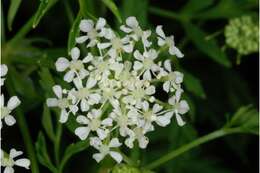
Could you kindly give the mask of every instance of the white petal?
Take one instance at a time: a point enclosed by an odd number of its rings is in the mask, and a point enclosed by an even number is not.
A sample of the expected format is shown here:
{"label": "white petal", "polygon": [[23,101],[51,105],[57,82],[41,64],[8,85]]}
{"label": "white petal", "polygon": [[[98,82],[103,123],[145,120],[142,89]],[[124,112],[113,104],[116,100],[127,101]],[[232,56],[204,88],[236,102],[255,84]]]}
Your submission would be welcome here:
{"label": "white petal", "polygon": [[185,122],[184,122],[179,114],[174,115],[176,116],[177,123],[180,127],[181,126],[185,125]]}
{"label": "white petal", "polygon": [[99,30],[103,28],[106,24],[106,20],[103,18],[99,18],[96,24],[96,29]]}
{"label": "white petal", "polygon": [[145,100],[142,104],[142,107],[144,111],[148,111],[149,107],[149,103],[146,101]]}
{"label": "white petal", "polygon": [[142,54],[137,50],[134,52],[134,57],[139,60],[142,61],[144,60],[142,59],[144,59]]}
{"label": "white petal", "polygon": [[7,167],[5,168],[3,173],[14,173],[14,169],[11,167]]}
{"label": "white petal", "polygon": [[60,85],[54,85],[56,86],[52,86],[54,87],[52,88],[54,93],[55,93],[55,94],[60,100],[62,97],[62,89]]}
{"label": "white petal", "polygon": [[98,104],[100,102],[101,98],[102,97],[98,94],[92,94],[88,97],[91,97],[89,98],[89,102],[92,106],[94,104]]}
{"label": "white petal", "polygon": [[119,141],[118,138],[114,138],[110,141],[109,146],[109,147],[113,148],[118,147],[122,145]]}
{"label": "white petal", "polygon": [[128,33],[129,33],[133,30],[132,29],[125,26],[125,25],[121,25],[123,26],[120,26],[120,28],[123,32]]}
{"label": "white petal", "polygon": [[4,96],[5,95],[1,94],[0,99],[0,106],[3,107],[4,107]]}
{"label": "white petal", "polygon": [[108,126],[112,126],[113,120],[112,118],[108,118],[104,119],[101,123],[103,125]]}
{"label": "white petal", "polygon": [[145,91],[145,92],[147,95],[151,95],[155,93],[155,87],[153,86],[149,86]]}
{"label": "white petal", "polygon": [[97,81],[98,80],[94,80],[96,79],[90,77],[87,82],[87,83],[86,87],[89,89],[94,87],[96,85]]}
{"label": "white petal", "polygon": [[63,57],[61,57],[56,61],[55,66],[57,71],[59,72],[63,72],[64,71],[69,67],[70,63],[71,62],[67,61],[69,60]]}
{"label": "white petal", "polygon": [[74,80],[73,78],[73,82],[75,86],[78,90],[83,88],[82,80],[79,78],[75,78]]}
{"label": "white petal", "polygon": [[8,67],[4,64],[1,64],[0,67],[0,75],[1,77],[6,75],[8,71]]}
{"label": "white petal", "polygon": [[15,118],[11,115],[7,115],[4,119],[6,124],[9,126],[11,126],[15,124],[16,122]]}
{"label": "white petal", "polygon": [[166,37],[162,29],[162,25],[158,25],[156,28],[156,32],[160,37],[165,38]]}
{"label": "white petal", "polygon": [[15,149],[11,149],[10,152],[10,158],[14,158],[19,156],[23,154],[23,152],[22,151],[18,151]]}
{"label": "white petal", "polygon": [[106,138],[108,133],[106,133],[108,132],[104,130],[99,128],[98,130],[97,128],[97,133],[99,138],[102,140]]}
{"label": "white petal", "polygon": [[97,153],[92,156],[98,163],[102,160],[104,160],[102,159],[106,156],[105,155],[101,153]]}
{"label": "white petal", "polygon": [[78,110],[78,106],[76,105],[70,105],[69,108],[70,110],[73,114],[74,116]]}
{"label": "white petal", "polygon": [[25,158],[20,158],[22,159],[19,159],[15,161],[15,165],[26,168],[27,169],[29,169],[30,164],[30,160]]}
{"label": "white petal", "polygon": [[89,105],[86,99],[82,99],[80,103],[80,107],[82,112],[85,112],[89,110]]}
{"label": "white petal", "polygon": [[162,116],[158,116],[156,122],[158,125],[164,127],[168,125],[169,124],[170,124],[172,116],[173,116],[173,112],[170,112],[166,113],[166,114]]}
{"label": "white petal", "polygon": [[73,79],[75,75],[74,71],[71,70],[67,72],[64,77],[64,80],[68,82],[72,82]]}
{"label": "white petal", "polygon": [[171,81],[167,81],[165,82],[164,82],[163,86],[163,90],[167,92],[169,92],[171,83],[169,82]]}
{"label": "white petal", "polygon": [[146,70],[143,75],[143,79],[147,80],[151,80],[152,78],[150,70]]}
{"label": "white petal", "polygon": [[140,26],[139,25],[137,21],[136,17],[132,16],[128,17],[126,20],[126,24],[131,27],[133,28],[134,27]]}
{"label": "white petal", "polygon": [[81,26],[79,26],[81,31],[86,32],[88,32],[92,30],[94,25],[93,21],[91,20],[81,20],[80,25]]}
{"label": "white petal", "polygon": [[97,149],[98,151],[100,148],[100,147],[102,144],[101,140],[97,137],[91,137],[90,140],[90,145]]}
{"label": "white petal", "polygon": [[135,61],[133,67],[134,70],[136,71],[140,70],[143,66],[144,65],[140,62],[139,61]]}
{"label": "white petal", "polygon": [[171,46],[169,49],[169,53],[172,55],[176,55],[179,59],[180,58],[184,57],[184,53],[183,55],[180,50],[176,47],[175,46]]}
{"label": "white petal", "polygon": [[123,50],[128,53],[131,53],[133,50],[133,45],[132,44],[128,44],[128,45],[123,46]]}
{"label": "white petal", "polygon": [[98,43],[97,46],[99,49],[105,49],[109,47],[110,45],[111,47],[111,43]]}
{"label": "white petal", "polygon": [[163,107],[158,104],[155,104],[153,107],[153,112],[156,113],[157,113],[163,109]]}
{"label": "white petal", "polygon": [[80,115],[76,118],[76,121],[81,124],[88,124],[89,122],[89,121],[86,116]]}
{"label": "white petal", "polygon": [[139,145],[139,147],[143,149],[146,148],[149,142],[149,139],[147,137],[143,136],[138,139]]}
{"label": "white petal", "polygon": [[83,60],[84,63],[87,63],[93,60],[93,55],[90,53],[87,54],[87,55]]}
{"label": "white petal", "polygon": [[176,102],[176,100],[175,96],[171,96],[173,97],[169,98],[168,103],[171,105],[175,106]]}
{"label": "white petal", "polygon": [[75,133],[81,140],[85,140],[88,136],[90,131],[90,128],[88,127],[79,127],[75,129]]}
{"label": "white petal", "polygon": [[68,118],[68,114],[64,108],[62,111],[61,109],[61,113],[60,117],[59,122],[63,123],[67,122]]}
{"label": "white petal", "polygon": [[72,49],[70,53],[73,60],[77,60],[78,59],[80,55],[80,51],[79,48],[75,47],[73,48]]}
{"label": "white petal", "polygon": [[161,37],[157,37],[158,39],[157,45],[158,44],[160,46],[162,46],[166,43],[165,40],[164,41]]}
{"label": "white petal", "polygon": [[55,98],[48,98],[46,102],[47,106],[50,107],[54,107],[58,106],[58,100]]}
{"label": "white petal", "polygon": [[181,100],[179,104],[178,111],[180,114],[185,114],[187,111],[188,113],[189,107],[188,103],[184,100]]}
{"label": "white petal", "polygon": [[167,71],[170,72],[172,71],[171,65],[171,61],[170,60],[166,60],[164,63],[164,66]]}
{"label": "white petal", "polygon": [[120,163],[121,162],[123,158],[121,154],[117,152],[113,151],[110,151],[109,153],[112,158],[118,163]]}
{"label": "white petal", "polygon": [[10,110],[12,110],[18,106],[19,104],[20,106],[21,101],[19,100],[17,96],[12,96],[9,100],[7,104],[7,108]]}
{"label": "white petal", "polygon": [[80,43],[84,43],[88,38],[88,36],[81,36],[76,38],[76,42],[80,44]]}

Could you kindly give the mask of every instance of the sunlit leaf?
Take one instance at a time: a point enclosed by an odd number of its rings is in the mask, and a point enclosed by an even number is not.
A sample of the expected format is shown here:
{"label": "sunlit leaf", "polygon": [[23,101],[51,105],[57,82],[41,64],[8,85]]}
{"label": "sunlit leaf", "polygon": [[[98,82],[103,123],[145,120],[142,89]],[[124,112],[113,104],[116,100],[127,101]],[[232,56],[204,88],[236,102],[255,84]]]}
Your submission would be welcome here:
{"label": "sunlit leaf", "polygon": [[16,15],[20,5],[21,5],[21,0],[11,0],[10,2],[10,6],[8,10],[7,21],[8,29],[11,30],[12,30],[12,24]]}

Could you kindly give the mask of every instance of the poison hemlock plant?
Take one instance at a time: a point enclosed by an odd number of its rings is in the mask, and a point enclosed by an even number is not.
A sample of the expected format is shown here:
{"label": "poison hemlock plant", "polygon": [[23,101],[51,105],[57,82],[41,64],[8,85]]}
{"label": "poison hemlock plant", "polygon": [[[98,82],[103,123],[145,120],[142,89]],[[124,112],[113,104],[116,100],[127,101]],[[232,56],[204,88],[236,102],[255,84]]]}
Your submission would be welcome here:
{"label": "poison hemlock plant", "polygon": [[[79,25],[82,36],[76,38],[77,43],[86,45],[88,51],[86,55],[82,55],[78,47],[75,47],[70,51],[71,61],[64,57],[58,58],[55,64],[57,72],[65,72],[64,79],[66,82],[71,83],[72,89],[64,89],[58,85],[53,86],[53,90],[57,98],[50,98],[46,100],[49,107],[57,107],[61,109],[60,120],[61,123],[66,123],[70,114],[74,115],[79,125],[75,130],[75,134],[82,140],[89,139],[92,146],[99,151],[92,156],[99,163],[105,156],[109,155],[118,163],[122,162],[123,156],[119,148],[124,144],[129,148],[133,148],[136,140],[140,148],[146,148],[149,142],[147,133],[155,130],[156,125],[164,127],[170,124],[174,116],[179,125],[183,126],[185,123],[181,115],[185,114],[189,109],[188,103],[180,98],[183,92],[182,85],[184,75],[180,72],[172,70],[172,61],[169,59],[164,61],[160,59],[160,54],[162,49],[168,49],[170,54],[180,58],[184,56],[181,52],[175,45],[173,36],[167,37],[164,33],[161,26],[157,26],[156,33],[158,43],[150,42],[151,30],[143,30],[139,25],[135,17],[127,17],[126,24],[121,26],[122,33],[117,33],[107,26],[105,19],[101,18],[95,24],[92,20],[86,19],[82,20]],[[165,93],[168,93],[169,97],[168,102],[164,102],[155,97],[157,85],[162,85]]]}

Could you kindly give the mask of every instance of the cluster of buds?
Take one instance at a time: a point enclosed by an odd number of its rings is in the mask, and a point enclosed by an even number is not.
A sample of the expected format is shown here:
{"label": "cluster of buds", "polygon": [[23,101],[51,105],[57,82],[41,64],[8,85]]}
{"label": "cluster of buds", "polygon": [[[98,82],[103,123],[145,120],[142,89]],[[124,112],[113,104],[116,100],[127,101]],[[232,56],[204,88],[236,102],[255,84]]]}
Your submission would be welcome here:
{"label": "cluster of buds", "polygon": [[235,18],[230,20],[228,25],[225,28],[225,30],[226,44],[230,47],[236,50],[239,54],[243,55],[247,55],[253,53],[258,52],[259,42],[259,27],[257,23],[258,22],[255,22],[251,16],[241,16],[243,17]]}
{"label": "cluster of buds", "polygon": [[[179,58],[184,56],[181,52],[175,45],[174,36],[166,36],[161,26],[156,27],[155,35],[157,40],[154,44],[152,41],[152,31],[142,29],[135,17],[128,17],[125,24],[120,27],[120,33],[117,33],[108,26],[105,19],[99,18],[96,23],[89,19],[81,21],[79,27],[82,35],[76,38],[76,42],[86,46],[87,50],[86,54],[82,55],[78,47],[74,47],[70,52],[71,60],[64,57],[59,57],[55,64],[57,72],[65,72],[64,80],[71,84],[71,89],[66,89],[58,85],[53,86],[53,90],[57,98],[47,98],[47,105],[50,107],[57,107],[61,109],[60,120],[61,123],[66,123],[70,115],[74,115],[79,125],[75,130],[75,134],[82,140],[90,139],[90,145],[99,151],[92,156],[99,163],[106,155],[110,155],[113,159],[119,163],[122,161],[122,156],[119,151],[119,147],[123,144],[132,149],[136,140],[140,148],[146,148],[149,142],[149,140],[146,134],[155,130],[156,125],[164,127],[170,124],[173,117],[179,125],[183,126],[185,122],[182,117],[189,109],[187,102],[182,99],[183,90],[181,84],[182,84],[184,75],[180,72],[173,70],[172,62],[169,58],[165,60],[161,56],[162,51],[166,50],[172,56]],[[164,102],[157,98],[158,92],[164,92],[168,94],[168,101]],[[159,91],[161,85],[163,89]]]}
{"label": "cluster of buds", "polygon": [[[15,159],[19,156],[23,154],[23,152],[21,151],[17,151],[16,149],[12,148],[8,154],[3,150],[1,148],[0,159],[0,163],[3,168],[4,166],[4,173],[11,173],[15,172],[13,167],[14,165],[22,167],[29,169],[30,163],[29,159],[23,158]],[[4,96],[2,92],[2,88],[1,87],[0,100],[1,117],[0,128],[1,132],[4,125],[2,124],[6,124],[8,126],[13,126],[16,122],[15,118],[13,117],[12,112],[21,103],[17,96],[13,96],[8,100],[6,106],[5,104],[5,100]],[[4,84],[5,80],[5,76],[8,72],[8,68],[5,64],[1,64],[0,67],[0,86],[2,87]]]}

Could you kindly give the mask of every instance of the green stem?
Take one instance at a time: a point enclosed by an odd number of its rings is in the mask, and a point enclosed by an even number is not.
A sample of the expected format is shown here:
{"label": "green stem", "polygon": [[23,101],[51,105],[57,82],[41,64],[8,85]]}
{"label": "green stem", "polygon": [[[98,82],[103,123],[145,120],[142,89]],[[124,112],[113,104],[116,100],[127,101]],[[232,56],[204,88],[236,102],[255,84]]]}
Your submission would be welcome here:
{"label": "green stem", "polygon": [[[56,135],[54,143],[54,150],[55,160],[57,167],[59,167],[60,161],[60,144],[62,133],[62,124],[58,121],[57,120],[58,124],[57,122],[57,128]],[[58,116],[59,118],[59,114],[57,114]]]}
{"label": "green stem", "polygon": [[66,1],[62,1],[64,5],[67,16],[70,24],[72,27],[75,17],[69,3],[69,1],[65,0]]}
{"label": "green stem", "polygon": [[168,18],[180,20],[180,16],[177,14],[171,11],[164,10],[156,7],[149,7],[149,12],[156,15]]}
{"label": "green stem", "polygon": [[[16,119],[22,135],[29,158],[31,162],[31,167],[32,173],[39,173],[38,163],[37,162],[36,155],[34,150],[33,143],[31,137],[26,121],[25,117],[21,108],[19,107],[17,107],[15,113],[16,111]],[[15,95],[15,93],[11,79],[6,81],[7,90],[10,96],[11,95]]]}
{"label": "green stem", "polygon": [[217,130],[213,132],[199,138],[187,144],[182,146],[176,150],[174,150],[165,155],[157,160],[156,160],[144,167],[146,169],[154,169],[167,162],[184,153],[202,144],[215,139],[218,138],[222,137],[226,135],[240,132],[240,130],[236,128],[230,128],[228,129],[223,129]]}

